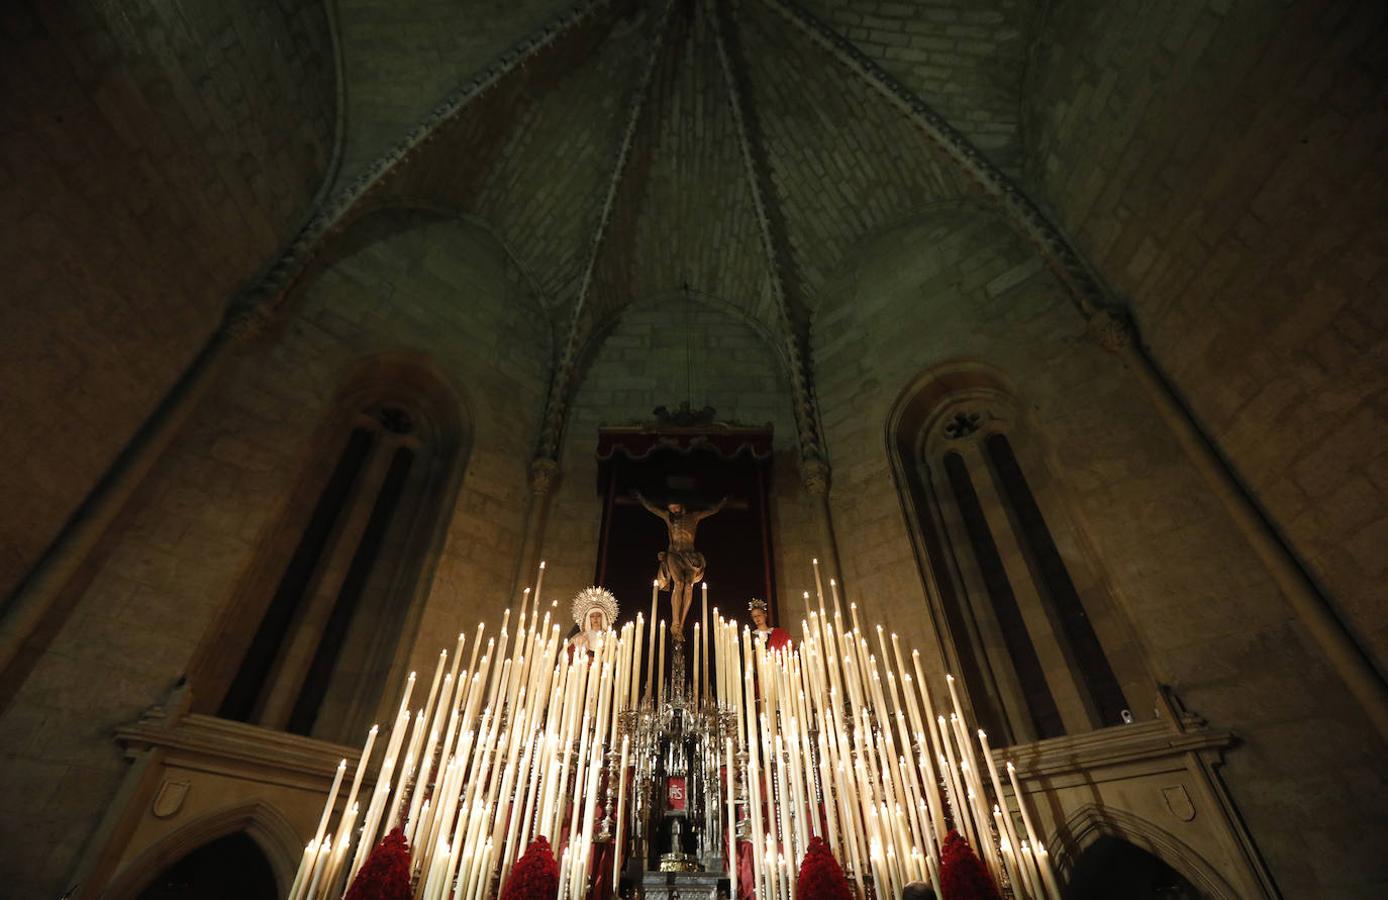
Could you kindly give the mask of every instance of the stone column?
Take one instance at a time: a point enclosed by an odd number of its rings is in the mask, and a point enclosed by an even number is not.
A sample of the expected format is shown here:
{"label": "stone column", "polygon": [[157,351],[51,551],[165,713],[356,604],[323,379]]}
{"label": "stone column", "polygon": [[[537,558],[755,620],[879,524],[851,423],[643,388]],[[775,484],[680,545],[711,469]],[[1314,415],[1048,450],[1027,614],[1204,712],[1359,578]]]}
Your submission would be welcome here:
{"label": "stone column", "polygon": [[832,577],[837,581],[842,592],[843,578],[837,541],[832,519],[832,513],[829,500],[830,470],[829,464],[818,457],[802,457],[800,461],[800,472],[803,486],[810,495],[815,498],[816,517],[819,528],[821,551],[819,555],[825,581],[826,597],[828,591],[827,580]]}
{"label": "stone column", "polygon": [[1135,375],[1143,390],[1273,577],[1299,619],[1384,738],[1388,741],[1388,686],[1284,541],[1191,417],[1161,373],[1140,346],[1131,320],[1122,312],[1101,308],[1088,317],[1088,333],[1101,347],[1117,355]]}
{"label": "stone column", "polygon": [[43,652],[43,647],[26,645],[42,624],[81,565],[215,382],[217,376],[238,348],[262,333],[274,315],[262,300],[234,301],[217,330],[162,401],[123,450],[12,597],[0,618],[0,684],[12,689],[26,674],[24,667]]}
{"label": "stone column", "polygon": [[537,571],[543,552],[543,541],[554,485],[559,475],[559,464],[554,458],[539,456],[532,460],[529,469],[529,487],[530,491],[521,550],[517,559],[517,568],[513,581],[512,596],[519,596],[531,574]]}

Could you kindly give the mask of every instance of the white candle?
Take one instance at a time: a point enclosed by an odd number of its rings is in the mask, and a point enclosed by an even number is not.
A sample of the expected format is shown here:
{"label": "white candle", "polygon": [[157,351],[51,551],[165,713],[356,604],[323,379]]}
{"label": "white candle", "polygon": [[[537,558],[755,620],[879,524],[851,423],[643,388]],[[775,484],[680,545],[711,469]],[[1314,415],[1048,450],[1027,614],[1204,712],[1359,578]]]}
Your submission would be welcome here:
{"label": "white candle", "polygon": [[637,707],[640,683],[641,679],[640,674],[642,670],[641,661],[641,651],[643,643],[645,619],[639,612],[636,618],[636,627],[632,650],[633,660],[628,707],[633,709]]}
{"label": "white candle", "polygon": [[1029,895],[1039,900],[1045,896],[1043,886],[1036,869],[1036,862],[1033,857],[1029,843],[1024,840],[1019,848],[1018,855],[1019,867],[1022,872],[1024,884]]}
{"label": "white candle", "polygon": [[[980,728],[977,733],[983,752],[989,774],[991,784],[998,804],[1006,803],[986,732]],[[1015,850],[1020,844],[1010,813],[1002,816],[1000,807],[995,806],[995,811],[999,813],[996,817],[1000,825],[999,836],[1006,839]]]}
{"label": "white candle", "polygon": [[695,622],[693,626],[693,658],[693,676],[691,688],[693,693],[693,705],[697,708],[700,698],[701,674],[701,639],[700,622]]}
{"label": "white candle", "polygon": [[[378,725],[373,724],[370,729],[355,771],[353,779],[345,805],[345,810],[350,810],[356,802],[361,784],[370,759],[378,731]],[[339,833],[348,835],[350,841],[350,833],[339,828]]]}
{"label": "white candle", "polygon": [[406,685],[402,693],[401,699],[397,713],[397,717],[405,712],[417,678],[417,673],[412,671],[409,674]]}
{"label": "white candle", "polygon": [[1054,875],[1050,868],[1049,855],[1044,853],[1044,848],[1034,827],[1024,795],[1021,790],[1014,765],[1010,760],[1006,765],[1010,781],[1025,828],[1030,846],[1041,849],[1042,854],[1033,861],[1037,867],[1046,892],[1053,895],[1055,900],[1059,900],[1060,894]]}
{"label": "white candle", "polygon": [[331,856],[332,844],[332,835],[330,834],[325,837],[316,854],[310,882],[306,892],[303,896],[312,900],[317,897],[317,889]]}
{"label": "white candle", "polygon": [[311,874],[317,855],[318,844],[311,840],[306,846],[298,871],[288,893],[288,900],[299,900],[306,886],[307,881]]}
{"label": "white candle", "polygon": [[546,562],[542,559],[539,563],[535,589],[533,594],[535,606],[535,612],[537,615],[541,601],[543,580],[546,570]]}
{"label": "white candle", "polygon": [[341,759],[335,773],[314,837],[314,842],[321,845],[326,827],[335,803],[338,792],[345,773],[346,759]]}
{"label": "white candle", "polygon": [[[654,697],[655,685],[655,676],[653,668],[655,664],[655,644],[656,634],[658,587],[658,580],[653,580],[651,595],[651,609],[649,619],[651,630],[649,637],[648,656],[647,663],[648,669],[646,687],[646,695],[649,699]],[[663,637],[662,635],[661,648],[663,654]],[[662,622],[660,628],[664,627]]]}
{"label": "white candle", "polygon": [[1062,896],[1052,867],[1048,851],[1042,844],[1035,844],[1032,849],[1042,881],[1044,882],[1051,900],[1061,900]]}
{"label": "white candle", "polygon": [[665,680],[664,665],[666,638],[666,621],[662,618],[659,623],[659,643],[657,667],[658,692],[656,696],[657,708],[664,702],[665,690]]}
{"label": "white candle", "polygon": [[1004,817],[999,806],[996,803],[993,807],[993,817],[996,829],[999,835],[999,843],[1009,880],[1013,887],[1014,896],[1021,896],[1024,887],[1015,854],[1015,846],[1010,839],[1011,829],[1005,824]]}
{"label": "white candle", "polygon": [[711,673],[709,669],[709,649],[708,644],[710,640],[708,605],[708,582],[704,580],[701,584],[701,619],[703,628],[704,642],[702,664],[704,683],[700,692],[699,696],[704,696],[708,694],[708,687],[707,682]]}

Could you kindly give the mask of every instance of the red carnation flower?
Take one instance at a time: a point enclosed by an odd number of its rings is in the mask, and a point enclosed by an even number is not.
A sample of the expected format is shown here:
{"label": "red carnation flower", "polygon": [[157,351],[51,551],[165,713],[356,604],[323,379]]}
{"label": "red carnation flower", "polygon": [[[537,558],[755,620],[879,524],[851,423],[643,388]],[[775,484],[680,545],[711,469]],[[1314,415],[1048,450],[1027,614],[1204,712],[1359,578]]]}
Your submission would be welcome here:
{"label": "red carnation flower", "polygon": [[967,840],[951,829],[948,834],[941,852],[940,873],[942,900],[1002,900],[997,887]]}
{"label": "red carnation flower", "polygon": [[397,827],[384,837],[368,856],[352,883],[344,900],[410,900],[412,894],[410,880],[411,855],[402,830]]}
{"label": "red carnation flower", "polygon": [[500,900],[554,900],[558,897],[559,881],[559,868],[548,840],[542,835],[531,842],[512,870],[502,890]]}
{"label": "red carnation flower", "polygon": [[800,868],[796,886],[796,900],[854,900],[854,895],[841,868],[825,841],[819,837],[813,837]]}

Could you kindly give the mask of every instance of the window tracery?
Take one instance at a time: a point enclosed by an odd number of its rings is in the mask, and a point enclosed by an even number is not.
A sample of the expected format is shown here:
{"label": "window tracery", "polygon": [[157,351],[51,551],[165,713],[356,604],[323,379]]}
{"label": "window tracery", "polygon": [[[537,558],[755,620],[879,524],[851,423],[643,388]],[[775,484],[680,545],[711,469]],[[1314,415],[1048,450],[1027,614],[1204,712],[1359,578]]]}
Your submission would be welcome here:
{"label": "window tracery", "polygon": [[382,688],[401,663],[399,649],[416,616],[406,615],[422,587],[437,537],[442,533],[446,497],[460,475],[461,431],[456,415],[442,409],[436,391],[418,389],[418,377],[391,378],[388,371],[348,388],[324,428],[316,461],[309,462],[295,497],[309,512],[286,513],[294,522],[281,529],[282,550],[268,549],[270,574],[243,590],[239,620],[233,623],[241,649],[234,659],[202,672],[202,692],[217,697],[207,711],[229,718],[326,740],[352,741],[377,718]]}
{"label": "window tracery", "polygon": [[1054,501],[1054,482],[1040,454],[1029,452],[1029,433],[1014,397],[986,378],[944,377],[908,397],[894,427],[906,511],[940,628],[950,642],[954,668],[961,673],[983,727],[1018,743],[1083,732],[1131,720],[1124,685],[1143,681],[1141,674],[1120,678],[1091,615],[1091,609],[1111,609],[1097,579],[1076,575],[1075,568],[1089,573],[1090,561],[1062,553],[1061,546],[1074,548],[1069,519]]}

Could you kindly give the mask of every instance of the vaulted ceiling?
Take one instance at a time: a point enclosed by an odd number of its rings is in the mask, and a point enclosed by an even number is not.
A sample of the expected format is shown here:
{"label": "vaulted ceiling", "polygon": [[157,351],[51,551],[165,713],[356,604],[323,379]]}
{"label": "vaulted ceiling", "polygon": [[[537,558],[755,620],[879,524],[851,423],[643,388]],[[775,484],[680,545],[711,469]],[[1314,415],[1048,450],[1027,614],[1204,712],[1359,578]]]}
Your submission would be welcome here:
{"label": "vaulted ceiling", "polygon": [[[535,29],[554,38],[439,125],[431,140],[395,166],[374,192],[373,203],[440,206],[474,217],[492,229],[530,275],[549,311],[555,332],[581,343],[606,327],[632,301],[691,294],[734,309],[763,330],[804,336],[820,289],[856,245],[934,202],[969,197],[976,188],[892,101],[792,20],[789,8],[766,0],[690,0],[600,3],[578,18],[548,2],[448,3],[425,0],[386,5],[346,0],[339,7],[347,128],[340,183],[349,180],[428,113],[439,99]],[[820,3],[812,10],[911,90],[959,116],[956,127],[998,165],[1010,169],[1018,157],[1023,34],[1032,6],[1020,0],[996,0],[991,4],[939,1],[907,4]]]}

